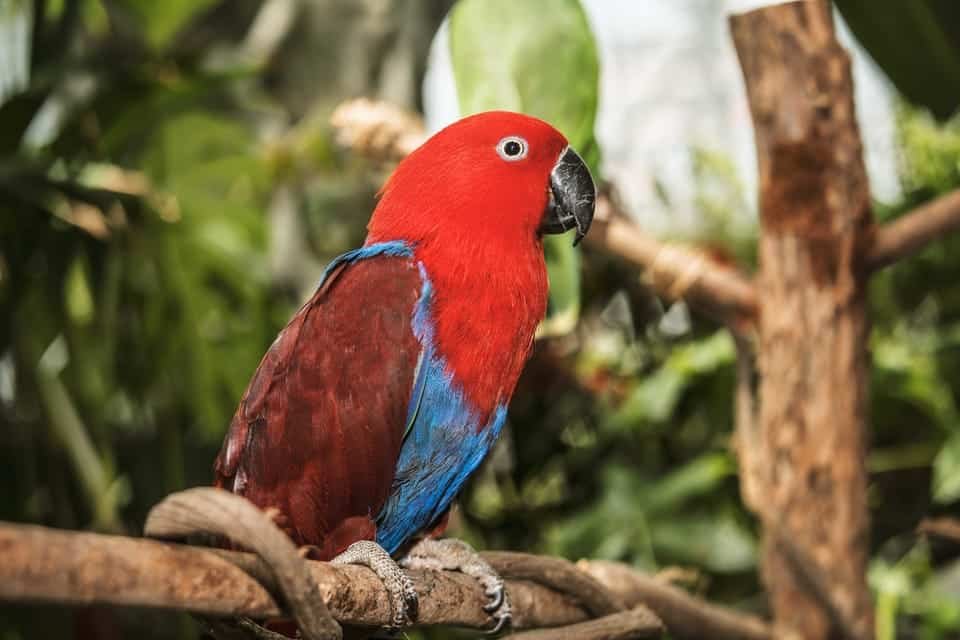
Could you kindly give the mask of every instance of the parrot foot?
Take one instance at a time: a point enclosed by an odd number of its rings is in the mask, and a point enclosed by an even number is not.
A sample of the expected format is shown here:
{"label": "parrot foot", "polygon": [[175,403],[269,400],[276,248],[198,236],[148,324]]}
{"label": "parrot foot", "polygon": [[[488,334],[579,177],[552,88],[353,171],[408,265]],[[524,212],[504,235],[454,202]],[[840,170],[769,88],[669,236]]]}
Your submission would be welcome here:
{"label": "parrot foot", "polygon": [[510,626],[512,619],[512,607],[502,578],[496,572],[469,544],[457,539],[446,539],[438,540],[426,538],[417,543],[400,562],[404,568],[438,570],[455,570],[472,577],[480,583],[489,600],[484,609],[495,621],[495,627],[489,631],[492,635]]}
{"label": "parrot foot", "polygon": [[331,564],[355,564],[368,567],[381,579],[390,597],[392,612],[391,628],[402,628],[417,618],[418,602],[418,595],[411,580],[386,551],[374,541],[363,540],[353,543],[342,553],[331,560]]}

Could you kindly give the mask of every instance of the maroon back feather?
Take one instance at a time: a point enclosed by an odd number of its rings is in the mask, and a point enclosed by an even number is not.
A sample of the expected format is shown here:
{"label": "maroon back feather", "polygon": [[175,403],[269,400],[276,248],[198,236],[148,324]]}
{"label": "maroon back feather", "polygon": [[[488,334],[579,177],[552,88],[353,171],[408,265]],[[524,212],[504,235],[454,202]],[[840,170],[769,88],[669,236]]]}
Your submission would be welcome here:
{"label": "maroon back feather", "polygon": [[339,267],[297,313],[264,356],[236,412],[215,465],[216,485],[244,496],[263,509],[275,508],[281,515],[278,522],[297,544],[316,546],[318,559],[328,559],[356,540],[375,538],[374,520],[390,492],[401,443],[420,345],[412,331],[412,313],[422,287],[418,270],[410,258],[380,256]]}

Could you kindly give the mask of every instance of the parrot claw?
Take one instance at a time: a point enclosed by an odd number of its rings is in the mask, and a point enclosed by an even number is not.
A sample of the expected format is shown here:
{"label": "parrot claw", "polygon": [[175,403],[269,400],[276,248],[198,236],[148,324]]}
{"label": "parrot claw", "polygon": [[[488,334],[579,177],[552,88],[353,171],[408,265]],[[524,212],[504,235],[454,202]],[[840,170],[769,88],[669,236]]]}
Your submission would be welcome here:
{"label": "parrot claw", "polygon": [[493,617],[495,625],[488,633],[495,634],[510,626],[512,619],[512,607],[503,580],[489,564],[479,556],[471,546],[461,540],[453,539],[436,540],[427,538],[418,542],[399,563],[406,568],[438,570],[456,570],[474,578],[480,583],[489,600],[482,609]]}
{"label": "parrot claw", "polygon": [[490,602],[483,606],[483,610],[488,613],[493,613],[502,606],[505,595],[505,589],[502,587],[498,589],[489,589],[484,592],[490,598]]}
{"label": "parrot claw", "polygon": [[368,567],[381,579],[390,597],[392,613],[391,628],[396,629],[409,625],[417,618],[419,602],[418,595],[412,581],[384,549],[376,542],[364,540],[353,543],[342,553],[331,560],[331,564],[356,564]]}

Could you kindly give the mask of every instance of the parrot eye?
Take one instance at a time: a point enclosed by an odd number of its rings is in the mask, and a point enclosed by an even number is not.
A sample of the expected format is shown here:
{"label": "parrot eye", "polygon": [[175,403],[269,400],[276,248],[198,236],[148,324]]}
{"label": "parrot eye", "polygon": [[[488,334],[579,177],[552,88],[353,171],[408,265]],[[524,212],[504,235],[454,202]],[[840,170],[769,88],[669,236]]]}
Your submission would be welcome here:
{"label": "parrot eye", "polygon": [[499,141],[496,148],[499,156],[505,161],[512,162],[520,160],[527,156],[528,148],[527,142],[523,138],[516,136],[508,136]]}

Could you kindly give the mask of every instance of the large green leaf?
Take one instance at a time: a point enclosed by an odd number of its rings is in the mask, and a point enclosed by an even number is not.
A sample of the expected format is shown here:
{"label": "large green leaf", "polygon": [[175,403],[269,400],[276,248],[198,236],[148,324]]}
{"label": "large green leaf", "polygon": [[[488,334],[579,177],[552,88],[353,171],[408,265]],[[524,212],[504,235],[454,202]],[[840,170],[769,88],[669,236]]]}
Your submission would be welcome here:
{"label": "large green leaf", "polygon": [[[579,0],[552,0],[548,2],[517,2],[513,0],[460,0],[452,10],[450,18],[450,38],[451,58],[462,115],[493,109],[520,111],[547,120],[565,134],[572,146],[581,153],[597,178],[599,165],[599,151],[594,134],[599,74],[599,64],[594,38]],[[541,328],[541,334],[561,334],[573,329],[579,313],[579,257],[567,237],[549,237],[545,244],[550,284],[550,306],[547,320]]]}
{"label": "large green leaf", "polygon": [[852,31],[897,87],[910,101],[928,108],[940,119],[945,119],[955,112],[960,104],[960,3],[954,0],[836,0],[836,4]]}

